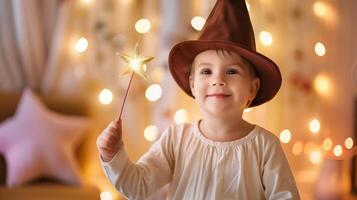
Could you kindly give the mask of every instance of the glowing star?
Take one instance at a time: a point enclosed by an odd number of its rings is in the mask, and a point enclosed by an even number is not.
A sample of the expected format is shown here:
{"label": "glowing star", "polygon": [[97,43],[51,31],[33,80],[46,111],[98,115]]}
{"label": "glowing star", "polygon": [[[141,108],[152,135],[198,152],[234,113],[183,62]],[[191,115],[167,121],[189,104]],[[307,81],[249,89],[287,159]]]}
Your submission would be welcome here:
{"label": "glowing star", "polygon": [[125,75],[131,72],[135,72],[136,73],[146,80],[147,79],[145,74],[146,70],[146,63],[147,63],[154,59],[154,57],[148,56],[140,57],[139,54],[139,49],[138,44],[136,44],[135,49],[135,55],[131,56],[127,55],[128,54],[121,53],[119,54],[122,59],[129,65],[125,67],[123,72],[122,75]]}
{"label": "glowing star", "polygon": [[126,90],[123,102],[121,108],[120,113],[118,117],[118,120],[121,119],[122,114],[127,96],[133,77],[135,73],[137,74],[146,80],[145,72],[146,70],[146,63],[147,63],[153,59],[155,58],[150,56],[140,57],[139,55],[139,51],[138,44],[136,44],[135,49],[135,54],[134,56],[130,56],[126,54],[120,53],[120,57],[130,66],[126,66],[124,70],[123,75],[125,75],[131,72],[131,77]]}

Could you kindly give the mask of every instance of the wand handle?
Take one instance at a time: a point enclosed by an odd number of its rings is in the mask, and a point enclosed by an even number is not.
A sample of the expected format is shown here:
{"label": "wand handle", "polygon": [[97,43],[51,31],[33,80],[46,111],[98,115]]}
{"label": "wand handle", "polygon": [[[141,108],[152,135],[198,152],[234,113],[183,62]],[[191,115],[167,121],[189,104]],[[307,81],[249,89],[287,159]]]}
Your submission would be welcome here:
{"label": "wand handle", "polygon": [[134,75],[135,72],[133,71],[131,75],[131,77],[127,88],[125,94],[123,102],[121,108],[119,118],[117,120],[121,119],[122,114],[126,100],[128,93],[128,92],[130,88],[131,83],[133,79]]}

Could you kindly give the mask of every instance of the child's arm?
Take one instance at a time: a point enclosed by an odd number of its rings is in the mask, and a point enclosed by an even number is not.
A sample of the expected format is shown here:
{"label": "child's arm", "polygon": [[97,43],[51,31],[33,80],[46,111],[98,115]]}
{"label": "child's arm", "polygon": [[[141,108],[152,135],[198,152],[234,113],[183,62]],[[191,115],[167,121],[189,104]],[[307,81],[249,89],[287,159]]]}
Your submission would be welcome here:
{"label": "child's arm", "polygon": [[263,178],[263,182],[265,189],[265,195],[266,199],[273,200],[277,199],[282,200],[288,199],[295,200],[299,200],[300,198],[293,174],[292,173],[290,167],[286,158],[283,150],[278,138],[273,138],[275,139],[273,143],[269,145],[269,146],[266,150],[264,161]]}
{"label": "child's arm", "polygon": [[[116,188],[129,199],[144,199],[152,193],[170,181],[172,176],[174,163],[172,142],[170,140],[170,135],[167,130],[158,141],[154,143],[148,152],[143,156],[140,159],[136,164],[131,162],[126,153],[123,147],[121,139],[121,124],[111,123],[102,133],[97,140],[97,144],[101,157],[101,163],[107,177]],[[108,141],[110,137],[113,141]]]}

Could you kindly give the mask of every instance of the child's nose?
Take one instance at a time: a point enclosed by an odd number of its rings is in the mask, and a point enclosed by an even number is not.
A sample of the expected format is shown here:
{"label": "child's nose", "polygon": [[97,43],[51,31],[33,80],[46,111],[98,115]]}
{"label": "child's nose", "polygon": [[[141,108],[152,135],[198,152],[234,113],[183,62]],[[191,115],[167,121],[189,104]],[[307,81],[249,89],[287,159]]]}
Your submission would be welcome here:
{"label": "child's nose", "polygon": [[223,77],[219,75],[215,77],[212,81],[212,86],[225,86],[226,84],[226,83]]}

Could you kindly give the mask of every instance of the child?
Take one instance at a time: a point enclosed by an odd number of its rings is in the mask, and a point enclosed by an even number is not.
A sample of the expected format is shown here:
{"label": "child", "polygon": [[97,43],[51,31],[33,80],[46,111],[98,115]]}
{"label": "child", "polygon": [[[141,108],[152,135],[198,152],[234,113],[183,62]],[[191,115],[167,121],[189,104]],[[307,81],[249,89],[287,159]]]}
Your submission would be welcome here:
{"label": "child", "polygon": [[244,0],[218,0],[208,19],[199,40],[182,42],[178,44],[171,50],[169,58],[169,65],[171,73],[177,83],[186,93],[194,98],[199,107],[203,118],[191,124],[171,125],[153,145],[147,153],[135,164],[129,160],[123,146],[121,138],[121,120],[113,122],[101,133],[97,140],[97,145],[100,153],[102,165],[107,176],[114,186],[129,199],[144,199],[161,187],[169,182],[168,199],[189,199],[193,200],[204,199],[242,199],[247,200],[270,199],[300,199],[292,173],[278,138],[263,128],[249,123],[242,119],[242,113],[245,108],[256,106],[266,102],[273,98],[280,88],[281,82],[281,77],[279,69],[273,61],[255,51],[254,35]]}

